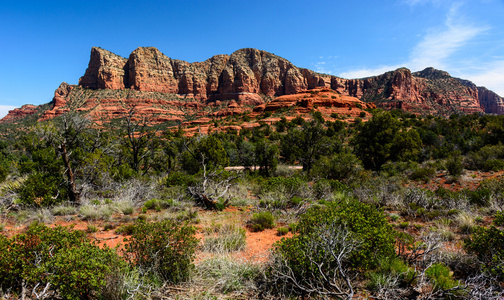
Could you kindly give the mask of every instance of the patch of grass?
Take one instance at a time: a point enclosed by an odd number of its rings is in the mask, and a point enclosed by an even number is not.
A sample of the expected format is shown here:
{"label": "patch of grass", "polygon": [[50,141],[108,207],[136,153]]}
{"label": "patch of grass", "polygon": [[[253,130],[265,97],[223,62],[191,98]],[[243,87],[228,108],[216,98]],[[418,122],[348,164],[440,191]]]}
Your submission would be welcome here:
{"label": "patch of grass", "polygon": [[106,223],[103,228],[104,231],[108,231],[114,229],[115,227],[115,225],[111,223]]}
{"label": "patch of grass", "polygon": [[206,237],[204,242],[203,249],[205,251],[211,252],[224,253],[241,250],[245,247],[246,243],[246,233],[245,229],[235,225],[225,224],[223,225],[218,225],[212,226],[210,230],[211,236]]}
{"label": "patch of grass", "polygon": [[216,256],[205,260],[197,266],[198,279],[202,281],[206,282],[205,286],[209,286],[209,289],[225,294],[237,291],[243,292],[249,290],[254,290],[256,287],[256,278],[260,275],[261,269],[258,265],[246,262],[237,261],[235,258],[226,256]]}
{"label": "patch of grass", "polygon": [[114,208],[119,212],[120,212],[124,215],[130,215],[134,213],[134,204],[130,201],[119,201],[114,204]]}
{"label": "patch of grass", "polygon": [[394,213],[390,214],[390,216],[391,220],[395,222],[395,221],[399,220],[400,216],[398,214]]}
{"label": "patch of grass", "polygon": [[104,220],[109,219],[113,212],[108,206],[102,206],[87,205],[80,207],[79,212],[80,215],[82,220],[94,221],[99,220]]}
{"label": "patch of grass", "polygon": [[99,231],[98,227],[96,225],[89,223],[88,222],[86,232],[89,233],[94,233]]}
{"label": "patch of grass", "polygon": [[29,218],[32,221],[37,221],[40,223],[48,223],[52,222],[53,216],[50,210],[46,208],[41,208],[43,209],[38,209],[32,212]]}
{"label": "patch of grass", "polygon": [[455,221],[459,229],[462,233],[471,233],[473,230],[475,226],[475,218],[468,213],[463,212],[456,216]]}
{"label": "patch of grass", "polygon": [[56,216],[62,216],[73,215],[77,214],[77,210],[74,206],[60,205],[61,206],[56,206],[51,209],[52,214]]}

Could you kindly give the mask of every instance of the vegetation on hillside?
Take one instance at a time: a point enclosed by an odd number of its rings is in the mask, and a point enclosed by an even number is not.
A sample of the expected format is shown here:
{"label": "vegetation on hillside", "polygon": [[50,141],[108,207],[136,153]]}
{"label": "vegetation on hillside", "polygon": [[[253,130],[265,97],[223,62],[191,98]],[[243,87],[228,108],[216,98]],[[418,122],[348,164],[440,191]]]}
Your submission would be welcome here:
{"label": "vegetation on hillside", "polygon": [[[373,297],[379,299],[498,299],[503,296],[504,275],[504,183],[500,176],[504,168],[504,116],[453,115],[449,118],[423,117],[399,111],[376,111],[368,122],[325,121],[316,111],[309,118],[283,119],[274,125],[262,124],[256,128],[186,137],[181,130],[149,124],[149,120],[128,116],[113,123],[97,125],[77,113],[69,113],[49,121],[26,125],[22,131],[5,125],[0,143],[0,266],[0,295],[5,298],[126,299],[148,299],[176,293],[180,298],[212,299],[217,298],[328,298],[345,299]],[[273,246],[269,257],[256,261],[236,260],[233,254],[246,249],[247,234],[257,234],[270,230],[284,237]],[[92,237],[96,231],[112,231],[126,239],[117,249],[105,247]],[[86,221],[87,230],[50,226],[55,219],[67,222]],[[224,210],[230,206],[238,208],[238,217],[232,218]],[[212,211],[213,219],[204,220],[203,211]],[[228,166],[244,166],[244,171],[230,170]],[[298,165],[302,170],[289,169],[286,165]],[[481,180],[484,171],[490,177]]]}

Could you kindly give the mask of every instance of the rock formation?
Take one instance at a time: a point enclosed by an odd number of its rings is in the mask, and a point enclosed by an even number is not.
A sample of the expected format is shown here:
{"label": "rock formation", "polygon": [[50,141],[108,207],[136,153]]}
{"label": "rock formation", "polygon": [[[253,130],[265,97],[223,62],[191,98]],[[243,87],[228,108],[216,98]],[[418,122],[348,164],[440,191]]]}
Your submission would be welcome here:
{"label": "rock formation", "polygon": [[108,51],[98,48],[93,48],[88,69],[80,81],[81,86],[94,89],[120,89],[124,88],[152,92],[171,93],[193,98],[200,101],[237,100],[239,104],[248,104],[257,105],[268,99],[283,95],[294,94],[304,90],[325,87],[333,89],[344,95],[355,97],[367,102],[376,102],[378,106],[386,108],[401,108],[418,112],[439,114],[483,112],[487,108],[497,112],[502,102],[492,96],[486,95],[483,108],[478,95],[478,88],[469,85],[445,72],[429,68],[419,72],[411,73],[408,69],[402,68],[377,76],[361,79],[345,79],[296,67],[287,60],[267,52],[249,48],[241,49],[230,55],[217,55],[203,62],[190,63],[169,58],[153,47],[141,48],[132,52],[129,59],[119,57]]}
{"label": "rock formation", "polygon": [[28,104],[12,110],[9,110],[8,114],[0,120],[0,123],[15,123],[20,120],[23,120],[25,117],[30,116],[36,113],[38,109],[38,106]]}
{"label": "rock formation", "polygon": [[[504,100],[496,94],[469,81],[451,77],[448,73],[430,68],[417,72],[402,68],[377,76],[360,79],[345,79],[297,67],[285,59],[268,52],[249,48],[239,50],[229,55],[216,55],[205,61],[191,63],[169,58],[154,47],[139,47],[126,59],[104,49],[93,47],[88,67],[76,86],[63,83],[56,91],[50,109],[42,113],[41,120],[50,119],[72,109],[87,112],[97,118],[115,118],[132,108],[157,115],[160,121],[184,121],[185,119],[210,115],[216,117],[239,114],[258,106],[270,109],[279,104],[283,95],[295,95],[307,90],[323,88],[334,90],[342,96],[354,97],[367,103],[372,102],[385,109],[398,108],[422,114],[449,115],[453,113],[485,113],[504,114]],[[27,112],[13,111],[6,119],[16,118]],[[317,105],[308,101],[306,105],[324,106],[323,102]],[[275,103],[263,105],[278,97]]]}
{"label": "rock formation", "polygon": [[484,87],[477,87],[479,100],[486,113],[488,113],[502,115],[504,114],[504,98],[501,97],[494,92],[489,90]]}

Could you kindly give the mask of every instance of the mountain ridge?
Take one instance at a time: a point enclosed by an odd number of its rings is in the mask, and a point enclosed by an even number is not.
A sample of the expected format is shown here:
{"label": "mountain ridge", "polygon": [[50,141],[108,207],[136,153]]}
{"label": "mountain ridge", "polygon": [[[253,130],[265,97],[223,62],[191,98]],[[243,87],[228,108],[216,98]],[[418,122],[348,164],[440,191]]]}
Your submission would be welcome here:
{"label": "mountain ridge", "polygon": [[[298,68],[286,59],[269,52],[252,48],[239,49],[230,55],[223,54],[214,56],[202,62],[188,62],[170,58],[154,47],[138,47],[126,59],[110,51],[97,47],[92,47],[88,67],[76,86],[63,84],[56,90],[51,109],[42,116],[43,120],[59,115],[58,110],[63,111],[68,107],[70,90],[77,86],[85,90],[134,91],[145,93],[161,93],[147,97],[168,98],[163,94],[172,94],[181,99],[192,99],[201,106],[213,105],[217,102],[234,100],[240,106],[257,106],[284,95],[290,95],[317,88],[330,88],[343,96],[354,97],[365,102],[374,102],[379,107],[386,109],[398,108],[420,114],[449,115],[453,113],[481,113],[504,114],[504,102],[502,97],[483,87],[479,87],[467,80],[452,77],[445,71],[429,68],[416,72],[401,68],[380,75],[359,79],[347,79],[331,75],[318,73],[305,68]],[[92,106],[90,100],[76,100],[74,94],[72,99],[83,105],[75,108],[83,110]],[[140,104],[147,96],[136,93],[139,98],[136,104]],[[2,122],[17,119],[9,115]],[[116,93],[118,98],[125,97],[125,93]],[[99,106],[100,99],[93,99],[94,103]],[[14,113],[20,116],[25,114],[19,110]],[[121,104],[126,98],[116,99]]]}

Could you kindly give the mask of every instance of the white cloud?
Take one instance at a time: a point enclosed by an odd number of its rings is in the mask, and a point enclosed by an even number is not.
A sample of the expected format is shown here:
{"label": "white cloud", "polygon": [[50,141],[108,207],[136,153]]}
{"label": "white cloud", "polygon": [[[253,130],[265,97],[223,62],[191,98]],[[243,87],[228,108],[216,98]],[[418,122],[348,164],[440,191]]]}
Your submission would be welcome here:
{"label": "white cloud", "polygon": [[487,68],[477,71],[471,72],[466,73],[462,72],[462,77],[469,80],[473,81],[476,85],[480,86],[484,86],[500,95],[502,98],[504,95],[504,60],[500,60],[487,64],[483,65]]}
{"label": "white cloud", "polygon": [[8,114],[9,110],[15,109],[16,108],[15,106],[1,105],[0,106],[0,118],[2,118]]}
{"label": "white cloud", "polygon": [[412,51],[409,62],[405,64],[410,68],[416,70],[423,69],[427,67],[446,68],[445,61],[459,49],[467,44],[471,40],[489,28],[477,26],[469,24],[465,24],[458,12],[461,4],[455,3],[451,7],[447,15],[445,23],[441,30],[431,30],[417,45]]}
{"label": "white cloud", "polygon": [[402,66],[398,65],[394,65],[396,66],[382,66],[375,68],[366,68],[362,69],[352,70],[345,72],[339,74],[338,76],[345,78],[361,78],[373,76],[377,75],[400,68]]}
{"label": "white cloud", "polygon": [[330,75],[334,73],[330,70],[330,66],[328,69],[327,62],[325,61],[320,61],[314,64],[313,63],[314,69],[315,71],[319,73],[330,74]]}
{"label": "white cloud", "polygon": [[[408,60],[399,64],[352,70],[340,73],[339,76],[346,78],[362,78],[382,74],[388,71],[394,70],[400,67],[406,67],[414,71],[422,70],[427,67],[449,70],[449,66],[448,61],[456,51],[466,46],[472,40],[490,28],[467,23],[459,12],[461,4],[456,2],[451,5],[444,22],[439,28],[433,28],[426,34],[421,39],[416,46],[412,48]],[[439,1],[427,0],[405,0],[408,4],[412,5],[429,2],[437,3]]]}

